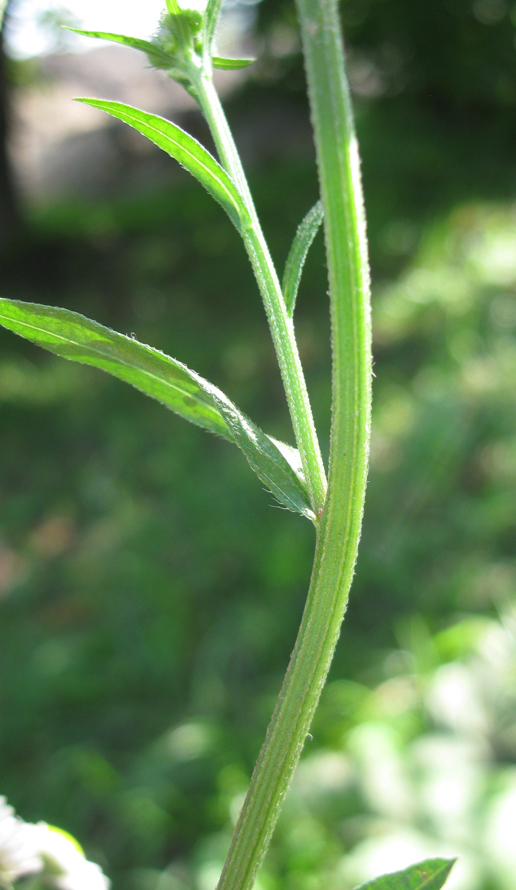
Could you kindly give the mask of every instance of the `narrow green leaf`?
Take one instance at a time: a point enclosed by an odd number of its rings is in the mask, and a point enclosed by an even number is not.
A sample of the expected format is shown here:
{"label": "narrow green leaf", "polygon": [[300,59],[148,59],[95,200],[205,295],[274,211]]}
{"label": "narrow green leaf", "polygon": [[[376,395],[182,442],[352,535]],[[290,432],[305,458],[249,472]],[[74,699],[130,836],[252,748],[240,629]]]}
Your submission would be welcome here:
{"label": "narrow green leaf", "polygon": [[436,858],[427,860],[401,871],[383,876],[361,885],[357,890],[441,890],[451,871],[456,859],[448,859]]}
{"label": "narrow green leaf", "polygon": [[222,206],[240,233],[250,224],[249,215],[232,180],[210,153],[195,139],[173,123],[163,118],[122,103],[81,97],[79,101],[105,111],[128,124],[174,158],[193,175]]}
{"label": "narrow green leaf", "polygon": [[36,344],[64,358],[97,367],[135,386],[143,392],[156,399],[188,420],[224,437],[228,437],[227,425],[213,404],[213,399],[205,395],[198,382],[193,379],[191,371],[180,363],[153,349],[73,312],[67,310],[0,298],[0,324]]}
{"label": "narrow green leaf", "polygon": [[222,4],[222,0],[208,0],[203,16],[203,26],[202,41],[203,53],[205,61],[211,57],[213,42]]}
{"label": "narrow green leaf", "polygon": [[163,49],[150,41],[125,35],[108,32],[81,30],[81,29],[67,27],[67,29],[83,36],[111,41],[146,53],[151,63],[157,67],[164,68],[172,67],[173,61]]}
{"label": "narrow green leaf", "polygon": [[0,298],[0,325],[63,358],[99,368],[128,383],[157,400],[184,418],[238,445],[253,469],[280,502],[289,509],[314,519],[304,481],[297,469],[299,458],[295,450],[270,438],[249,420],[221,391],[183,364],[152,348],[68,310]]}
{"label": "narrow green leaf", "polygon": [[286,262],[282,285],[285,303],[288,315],[293,317],[298,290],[303,268],[309,249],[322,222],[324,213],[321,201],[318,201],[305,216],[298,228],[295,236]]}
{"label": "narrow green leaf", "polygon": [[248,67],[257,60],[253,58],[237,58],[215,57],[212,58],[212,63],[214,68],[229,70],[242,69]]}

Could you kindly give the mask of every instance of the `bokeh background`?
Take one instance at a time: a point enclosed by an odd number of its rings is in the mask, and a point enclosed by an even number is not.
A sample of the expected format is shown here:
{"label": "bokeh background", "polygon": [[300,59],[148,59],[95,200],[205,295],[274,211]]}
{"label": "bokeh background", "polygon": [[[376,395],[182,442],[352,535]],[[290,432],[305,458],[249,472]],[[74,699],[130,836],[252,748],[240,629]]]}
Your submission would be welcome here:
{"label": "bokeh background", "polygon": [[[370,481],[360,555],[348,613],[327,686],[258,885],[261,890],[348,890],[365,879],[432,855],[460,855],[449,890],[513,890],[516,865],[516,7],[508,0],[344,0],[342,12],[362,156],[373,275],[375,397]],[[135,391],[99,372],[60,361],[0,331],[0,789],[26,820],[46,820],[72,832],[112,879],[114,890],[213,890],[291,650],[308,584],[314,540],[309,523],[276,507],[236,449],[188,425]],[[169,159],[120,126],[71,101],[79,93],[119,99],[166,113],[210,146],[204,123],[179,90],[127,49],[96,45],[90,53],[69,43],[55,25],[74,19],[67,9],[39,11],[39,26],[47,26],[45,52],[24,55],[14,36],[22,1],[11,0],[1,56],[0,211],[1,295],[71,308],[170,353],[215,382],[270,433],[291,440],[286,406],[258,295],[242,245],[218,206]],[[273,254],[281,269],[296,226],[318,195],[294,8],[290,0],[262,0],[261,4],[230,3],[221,42],[254,50],[260,59],[247,75],[231,74],[219,81]],[[307,262],[297,309],[299,342],[322,441],[327,452],[330,398],[327,296],[322,238],[318,236]]]}

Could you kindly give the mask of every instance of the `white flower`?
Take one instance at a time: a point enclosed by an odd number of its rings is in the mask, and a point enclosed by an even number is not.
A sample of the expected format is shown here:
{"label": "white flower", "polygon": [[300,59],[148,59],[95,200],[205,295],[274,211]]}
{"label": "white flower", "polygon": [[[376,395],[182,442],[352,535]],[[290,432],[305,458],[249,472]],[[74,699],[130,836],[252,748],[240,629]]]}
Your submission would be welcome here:
{"label": "white flower", "polygon": [[44,864],[44,876],[51,881],[56,890],[109,890],[111,884],[98,865],[86,859],[82,850],[76,841],[66,832],[43,823],[39,823],[33,827],[37,845]]}
{"label": "white flower", "polygon": [[5,797],[0,795],[0,880],[9,884],[15,881],[18,877],[40,871],[42,867],[42,861],[34,841],[33,826],[26,823],[15,815],[14,809],[8,805]]}

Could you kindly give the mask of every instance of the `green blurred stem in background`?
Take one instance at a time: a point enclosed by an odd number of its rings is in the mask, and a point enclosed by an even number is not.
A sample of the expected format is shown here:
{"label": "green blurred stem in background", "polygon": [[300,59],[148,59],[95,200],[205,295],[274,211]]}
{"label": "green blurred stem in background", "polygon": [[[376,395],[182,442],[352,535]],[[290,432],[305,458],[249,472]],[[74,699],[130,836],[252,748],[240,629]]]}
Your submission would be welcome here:
{"label": "green blurred stem in background", "polygon": [[333,363],[332,378],[332,419],[328,494],[317,536],[316,551],[309,593],[295,648],[232,840],[218,890],[244,890],[251,887],[267,849],[285,795],[305,741],[336,646],[352,580],[360,534],[366,485],[371,396],[371,342],[368,259],[358,153],[348,86],[344,68],[344,58],[336,0],[297,0],[314,128],[321,192],[325,217],[325,235],[330,288]]}

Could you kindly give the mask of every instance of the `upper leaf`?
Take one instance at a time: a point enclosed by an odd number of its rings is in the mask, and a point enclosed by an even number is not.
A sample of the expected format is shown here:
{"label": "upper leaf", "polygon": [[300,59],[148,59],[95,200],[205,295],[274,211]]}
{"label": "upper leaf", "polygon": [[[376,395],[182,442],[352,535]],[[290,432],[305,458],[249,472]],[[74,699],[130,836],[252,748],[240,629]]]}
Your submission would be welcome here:
{"label": "upper leaf", "polygon": [[127,123],[173,157],[192,174],[223,207],[236,227],[241,233],[250,223],[249,215],[232,180],[211,154],[196,140],[179,127],[163,118],[118,102],[86,98],[76,100],[98,108]]}
{"label": "upper leaf", "polygon": [[294,312],[298,289],[306,257],[323,219],[324,213],[321,201],[318,201],[305,216],[298,228],[287,259],[283,278],[282,287],[287,312],[291,318]]}
{"label": "upper leaf", "polygon": [[[153,67],[167,71],[172,77],[178,80],[191,92],[195,93],[189,74],[187,63],[190,49],[200,54],[199,34],[203,27],[202,48],[206,58],[206,47],[210,48],[207,56],[211,55],[211,48],[213,40],[212,26],[218,15],[213,4],[209,4],[203,16],[195,9],[181,9],[175,0],[169,0],[167,5],[168,13],[163,15],[158,29],[154,37],[149,40],[116,33],[86,30],[63,25],[66,29],[83,36],[111,41],[144,52]],[[234,58],[214,56],[210,60],[214,68],[229,70],[241,69],[249,66],[255,62],[255,58]]]}
{"label": "upper leaf", "polygon": [[314,519],[304,481],[297,469],[298,455],[294,450],[269,438],[218,389],[186,366],[159,351],[114,331],[71,311],[0,298],[0,324],[28,340],[62,357],[99,368],[129,383],[186,419],[237,444],[258,476],[287,508]]}
{"label": "upper leaf", "polygon": [[383,876],[361,885],[357,890],[441,890],[451,871],[456,859],[448,859],[436,858],[426,860],[401,871]]}
{"label": "upper leaf", "polygon": [[169,55],[158,45],[150,41],[125,35],[108,32],[84,30],[70,27],[66,29],[83,36],[107,40],[121,44],[144,52],[148,55],[149,61],[154,67],[167,69],[171,67],[172,61]]}
{"label": "upper leaf", "polygon": [[191,72],[192,60],[199,60],[201,51],[202,14],[195,8],[182,8],[173,0],[169,0],[168,11],[162,14],[157,31],[151,40],[147,40],[110,32],[84,30],[73,28],[68,29],[84,36],[108,40],[145,52],[151,65],[156,68],[165,70],[171,77],[180,83],[195,97],[196,91],[192,81]]}

